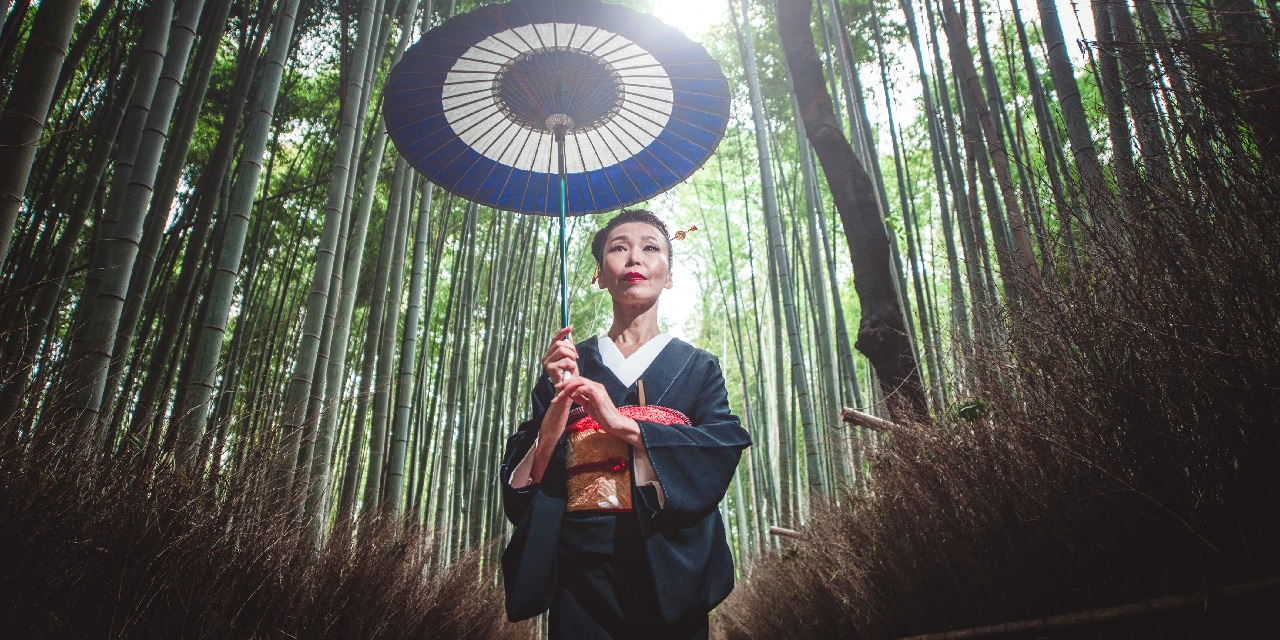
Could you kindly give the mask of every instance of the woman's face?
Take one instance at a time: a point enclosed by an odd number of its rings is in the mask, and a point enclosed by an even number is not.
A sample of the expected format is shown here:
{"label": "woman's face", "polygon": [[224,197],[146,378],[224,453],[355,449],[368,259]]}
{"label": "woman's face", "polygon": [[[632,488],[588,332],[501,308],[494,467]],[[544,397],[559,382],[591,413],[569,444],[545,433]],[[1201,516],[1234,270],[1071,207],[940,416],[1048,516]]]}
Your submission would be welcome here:
{"label": "woman's face", "polygon": [[620,225],[611,230],[604,244],[599,287],[608,290],[615,301],[630,304],[648,302],[656,299],[664,289],[672,286],[671,273],[666,241],[656,227],[643,222],[629,222]]}

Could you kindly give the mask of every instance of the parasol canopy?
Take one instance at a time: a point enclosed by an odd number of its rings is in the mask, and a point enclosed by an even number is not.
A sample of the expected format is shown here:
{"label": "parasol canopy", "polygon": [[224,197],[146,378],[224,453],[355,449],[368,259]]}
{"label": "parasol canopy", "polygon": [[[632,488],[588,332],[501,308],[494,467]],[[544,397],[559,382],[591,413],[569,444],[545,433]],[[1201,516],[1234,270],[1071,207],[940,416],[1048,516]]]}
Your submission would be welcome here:
{"label": "parasol canopy", "polygon": [[730,99],[724,74],[702,46],[655,18],[623,6],[592,0],[518,0],[503,4],[492,4],[453,18],[426,33],[393,70],[386,84],[384,110],[388,132],[403,157],[429,180],[453,194],[496,209],[528,214],[572,216],[618,209],[655,197],[691,175],[712,154],[727,126]]}

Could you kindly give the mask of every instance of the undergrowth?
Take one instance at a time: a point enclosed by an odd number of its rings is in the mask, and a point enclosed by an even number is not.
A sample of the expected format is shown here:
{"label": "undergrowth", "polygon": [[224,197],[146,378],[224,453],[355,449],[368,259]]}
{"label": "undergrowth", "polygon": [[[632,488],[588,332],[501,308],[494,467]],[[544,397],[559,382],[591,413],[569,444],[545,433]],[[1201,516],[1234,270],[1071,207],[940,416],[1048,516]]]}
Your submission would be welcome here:
{"label": "undergrowth", "polygon": [[[1206,144],[1238,152],[1197,159],[1183,170],[1202,182],[1196,190],[1155,185],[1121,203],[1121,228],[1104,231],[1082,219],[1082,270],[1039,284],[1043,297],[1003,313],[1004,335],[980,347],[964,410],[935,423],[901,421],[872,462],[872,492],[819,510],[804,524],[804,538],[763,559],[716,614],[714,635],[724,638],[887,638],[981,626],[1130,604],[1168,595],[1210,594],[1214,588],[1280,577],[1280,306],[1280,193],[1276,189],[1277,123],[1260,112],[1275,106],[1230,99],[1233,72],[1187,46],[1188,66],[1201,69],[1198,98],[1222,135],[1243,136]],[[1207,598],[1198,610],[1107,626],[1083,625],[1049,637],[1247,637],[1280,601],[1274,590],[1244,601],[1221,603]]]}
{"label": "undergrowth", "polygon": [[212,486],[196,485],[178,471],[138,474],[140,460],[127,456],[95,460],[83,447],[62,441],[58,447],[26,444],[4,451],[0,459],[0,618],[6,638],[479,638],[528,637],[530,627],[509,625],[504,621],[501,590],[493,578],[494,567],[481,565],[487,550],[476,550],[445,566],[437,558],[438,538],[399,522],[364,521],[358,530],[340,529],[318,546],[307,538],[306,527],[290,518],[287,509],[266,509],[260,488],[266,485],[265,464],[256,463]]}

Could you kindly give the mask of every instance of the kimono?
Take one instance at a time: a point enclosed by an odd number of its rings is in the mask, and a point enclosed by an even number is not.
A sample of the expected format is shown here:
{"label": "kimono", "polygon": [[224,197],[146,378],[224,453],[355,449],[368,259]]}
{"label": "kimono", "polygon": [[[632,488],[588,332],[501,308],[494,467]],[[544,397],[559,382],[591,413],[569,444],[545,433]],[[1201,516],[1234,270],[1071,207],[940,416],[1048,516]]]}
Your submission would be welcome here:
{"label": "kimono", "polygon": [[[637,470],[631,488],[632,511],[621,513],[566,512],[566,437],[561,438],[540,483],[513,489],[511,474],[534,446],[542,419],[556,391],[544,372],[532,390],[532,417],[508,438],[500,476],[505,514],[516,527],[502,557],[508,618],[517,622],[551,609],[551,637],[576,638],[661,637],[668,639],[706,636],[707,613],[731,592],[734,580],[733,562],[718,506],[736,469],[742,450],[752,442],[729,407],[724,379],[717,357],[672,337],[642,374],[647,404],[673,409],[687,416],[692,425],[667,425],[638,419],[644,451],[632,448],[632,468]],[[598,338],[593,337],[577,344],[579,374],[603,384],[616,406],[640,404],[636,382],[626,385],[603,363]],[[646,469],[652,473],[653,481],[643,481]]]}

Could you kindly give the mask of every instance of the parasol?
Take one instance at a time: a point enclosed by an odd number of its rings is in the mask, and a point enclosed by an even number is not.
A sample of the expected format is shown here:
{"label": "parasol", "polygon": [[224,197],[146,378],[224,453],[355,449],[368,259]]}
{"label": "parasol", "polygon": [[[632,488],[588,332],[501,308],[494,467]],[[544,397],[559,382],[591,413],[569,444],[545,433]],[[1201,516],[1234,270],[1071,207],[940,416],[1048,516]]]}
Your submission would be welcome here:
{"label": "parasol", "polygon": [[495,209],[560,217],[562,322],[567,325],[567,281],[565,275],[565,217],[619,209],[655,197],[688,177],[711,155],[723,135],[729,112],[728,84],[718,65],[699,44],[655,18],[619,5],[592,0],[519,0],[489,5],[450,19],[425,34],[404,56],[387,79],[384,110],[388,133],[406,161],[433,183],[458,196]]}

